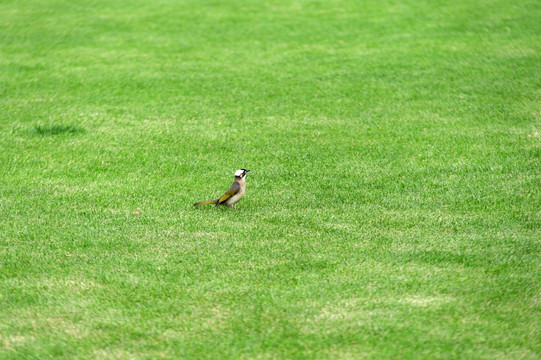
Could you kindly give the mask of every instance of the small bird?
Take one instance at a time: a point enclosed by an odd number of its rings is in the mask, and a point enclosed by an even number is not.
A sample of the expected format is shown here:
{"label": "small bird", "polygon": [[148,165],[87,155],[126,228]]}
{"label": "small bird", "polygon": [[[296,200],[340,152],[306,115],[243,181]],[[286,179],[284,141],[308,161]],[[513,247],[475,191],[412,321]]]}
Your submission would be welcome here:
{"label": "small bird", "polygon": [[215,204],[215,206],[222,205],[227,205],[231,207],[231,208],[235,208],[235,204],[244,196],[246,188],[245,175],[251,170],[243,169],[239,169],[234,174],[235,178],[234,182],[228,190],[219,198],[213,200],[197,202],[193,205],[196,206],[210,204]]}

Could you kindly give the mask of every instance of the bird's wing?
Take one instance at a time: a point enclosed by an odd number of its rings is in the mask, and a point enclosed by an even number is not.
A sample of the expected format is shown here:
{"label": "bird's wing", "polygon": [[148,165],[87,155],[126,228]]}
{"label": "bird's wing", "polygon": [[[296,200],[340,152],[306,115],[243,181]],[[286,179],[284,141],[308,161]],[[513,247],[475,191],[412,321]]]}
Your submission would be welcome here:
{"label": "bird's wing", "polygon": [[231,186],[225,193],[218,201],[217,204],[221,204],[228,200],[228,199],[236,194],[240,191],[240,185],[239,183],[235,181]]}

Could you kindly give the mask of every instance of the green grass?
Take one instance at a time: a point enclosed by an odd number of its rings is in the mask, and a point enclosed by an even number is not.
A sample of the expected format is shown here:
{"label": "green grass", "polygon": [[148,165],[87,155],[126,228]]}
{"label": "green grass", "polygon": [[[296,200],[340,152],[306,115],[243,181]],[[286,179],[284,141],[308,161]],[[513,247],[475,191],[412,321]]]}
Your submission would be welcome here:
{"label": "green grass", "polygon": [[[284,1],[124,1],[6,0],[0,3],[0,359],[154,359],[158,358],[393,359],[538,359],[541,355],[541,101],[541,3],[537,0]],[[236,208],[192,207],[193,202],[214,198],[227,189],[237,168],[248,168],[247,193]]]}

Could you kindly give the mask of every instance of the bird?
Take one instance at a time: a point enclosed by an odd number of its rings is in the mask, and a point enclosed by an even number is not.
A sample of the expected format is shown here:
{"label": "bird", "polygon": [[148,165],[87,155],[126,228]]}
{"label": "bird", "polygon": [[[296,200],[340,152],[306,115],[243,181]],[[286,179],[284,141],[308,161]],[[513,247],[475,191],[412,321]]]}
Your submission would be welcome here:
{"label": "bird", "polygon": [[237,202],[244,196],[246,188],[245,175],[251,170],[243,169],[239,169],[234,173],[235,178],[230,188],[220,197],[216,199],[205,201],[198,202],[193,205],[197,206],[209,204],[215,204],[215,206],[221,205],[225,205],[229,206],[234,209]]}

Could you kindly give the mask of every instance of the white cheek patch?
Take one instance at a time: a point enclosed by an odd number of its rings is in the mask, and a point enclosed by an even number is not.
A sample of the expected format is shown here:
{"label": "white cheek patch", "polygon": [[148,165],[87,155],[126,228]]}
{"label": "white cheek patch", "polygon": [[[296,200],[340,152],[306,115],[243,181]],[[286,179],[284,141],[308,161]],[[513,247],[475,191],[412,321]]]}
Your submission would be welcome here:
{"label": "white cheek patch", "polygon": [[244,173],[244,171],[242,170],[237,170],[234,175],[237,176],[241,177]]}

